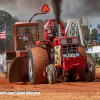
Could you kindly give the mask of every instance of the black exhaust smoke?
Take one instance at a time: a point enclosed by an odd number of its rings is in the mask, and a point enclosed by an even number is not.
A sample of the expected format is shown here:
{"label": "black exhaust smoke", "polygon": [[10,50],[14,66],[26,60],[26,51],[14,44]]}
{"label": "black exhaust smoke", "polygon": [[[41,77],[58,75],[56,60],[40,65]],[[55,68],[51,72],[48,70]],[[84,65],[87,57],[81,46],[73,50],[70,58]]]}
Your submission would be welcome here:
{"label": "black exhaust smoke", "polygon": [[51,5],[52,3],[53,10],[55,17],[56,21],[57,19],[57,24],[59,24],[61,12],[62,11],[61,7],[62,9],[62,1],[64,0],[51,0]]}
{"label": "black exhaust smoke", "polygon": [[61,37],[60,30],[60,22],[59,24],[60,20],[60,17],[62,9],[60,8],[62,8],[62,4],[63,0],[51,0],[51,2],[53,9],[54,14],[57,24],[58,33],[57,31],[58,35],[58,37]]}

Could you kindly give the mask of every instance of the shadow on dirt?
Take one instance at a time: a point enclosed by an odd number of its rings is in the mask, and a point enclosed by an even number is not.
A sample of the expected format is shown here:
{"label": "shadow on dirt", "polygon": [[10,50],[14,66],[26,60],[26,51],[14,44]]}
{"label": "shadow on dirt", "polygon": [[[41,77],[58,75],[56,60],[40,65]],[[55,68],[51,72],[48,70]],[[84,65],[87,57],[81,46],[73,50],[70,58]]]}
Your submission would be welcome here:
{"label": "shadow on dirt", "polygon": [[100,79],[95,79],[94,82],[100,82]]}

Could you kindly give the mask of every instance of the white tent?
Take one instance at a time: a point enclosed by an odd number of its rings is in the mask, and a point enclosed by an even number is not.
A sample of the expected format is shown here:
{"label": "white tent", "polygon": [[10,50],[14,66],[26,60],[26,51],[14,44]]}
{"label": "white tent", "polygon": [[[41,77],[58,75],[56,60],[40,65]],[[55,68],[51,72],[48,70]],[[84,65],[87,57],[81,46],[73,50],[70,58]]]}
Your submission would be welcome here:
{"label": "white tent", "polygon": [[92,53],[90,54],[98,53],[98,57],[100,57],[100,46],[93,46],[92,48],[88,48],[87,54],[88,53]]}
{"label": "white tent", "polygon": [[0,55],[0,64],[4,65],[3,64],[3,55]]}

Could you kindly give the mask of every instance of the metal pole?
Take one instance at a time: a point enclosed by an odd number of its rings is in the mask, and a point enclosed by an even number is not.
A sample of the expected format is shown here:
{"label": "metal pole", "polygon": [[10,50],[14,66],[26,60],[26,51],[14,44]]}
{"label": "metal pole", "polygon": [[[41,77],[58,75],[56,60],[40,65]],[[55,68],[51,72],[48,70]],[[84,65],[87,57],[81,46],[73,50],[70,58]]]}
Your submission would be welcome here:
{"label": "metal pole", "polygon": [[[46,12],[42,13],[36,13],[30,18],[29,23],[29,29],[31,33],[31,28],[30,22],[31,23],[33,17],[40,14],[46,14]],[[30,35],[30,44],[31,42],[31,34]],[[32,45],[31,43],[31,47],[32,49]]]}
{"label": "metal pole", "polygon": [[6,36],[7,38],[6,31],[6,22],[5,25],[5,53],[6,51]]}
{"label": "metal pole", "polygon": [[99,45],[99,33],[98,35],[98,47]]}
{"label": "metal pole", "polygon": [[87,28],[88,26],[88,19],[87,21]]}
{"label": "metal pole", "polygon": [[[100,33],[98,33],[98,28],[97,28],[98,40],[98,47],[99,45],[99,39],[100,41],[99,36]],[[100,24],[98,24],[99,26],[99,30],[100,28]]]}
{"label": "metal pole", "polygon": [[6,69],[7,70],[8,70],[7,63],[7,54],[6,43],[6,39],[7,37],[6,32],[7,34],[6,29],[6,22],[5,24],[5,51],[6,59],[5,57],[6,63],[5,61]]}

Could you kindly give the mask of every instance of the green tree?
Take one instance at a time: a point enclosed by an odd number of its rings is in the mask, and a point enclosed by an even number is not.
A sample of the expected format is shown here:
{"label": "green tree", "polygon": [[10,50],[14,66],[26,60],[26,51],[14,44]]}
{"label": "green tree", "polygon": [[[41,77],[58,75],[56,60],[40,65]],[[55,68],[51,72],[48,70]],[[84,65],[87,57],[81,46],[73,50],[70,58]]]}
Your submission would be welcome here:
{"label": "green tree", "polygon": [[87,29],[89,28],[85,25],[81,27],[83,28],[85,34],[85,38],[86,36],[88,40],[90,36],[91,41],[92,39],[93,41],[93,37],[95,40],[98,36],[97,31],[97,29],[92,29],[92,34],[90,34],[90,29]]}
{"label": "green tree", "polygon": [[89,27],[85,25],[83,26],[82,27],[86,37],[90,37],[90,32],[88,28]]}
{"label": "green tree", "polygon": [[98,30],[94,29],[93,28],[92,33],[90,36],[91,37],[98,37],[97,31]]}
{"label": "green tree", "polygon": [[[13,28],[13,24],[18,21],[20,20],[16,17],[12,17],[11,14],[10,14],[7,12],[3,10],[0,10],[0,27],[1,25],[6,23],[6,51],[13,51],[14,49],[14,37]],[[5,52],[5,40],[0,40],[0,53],[1,53]]]}
{"label": "green tree", "polygon": [[8,22],[12,17],[8,12],[1,10],[0,11],[0,25],[1,25]]}

